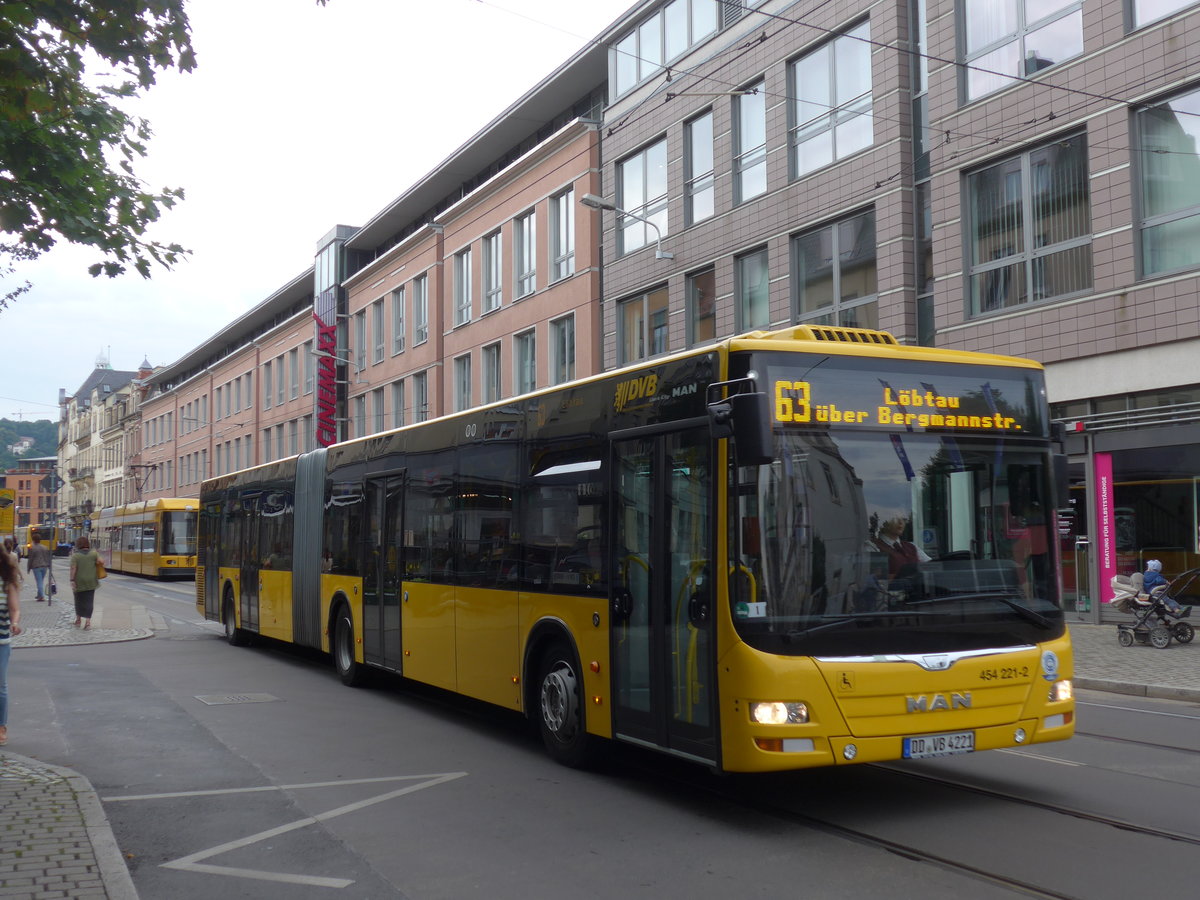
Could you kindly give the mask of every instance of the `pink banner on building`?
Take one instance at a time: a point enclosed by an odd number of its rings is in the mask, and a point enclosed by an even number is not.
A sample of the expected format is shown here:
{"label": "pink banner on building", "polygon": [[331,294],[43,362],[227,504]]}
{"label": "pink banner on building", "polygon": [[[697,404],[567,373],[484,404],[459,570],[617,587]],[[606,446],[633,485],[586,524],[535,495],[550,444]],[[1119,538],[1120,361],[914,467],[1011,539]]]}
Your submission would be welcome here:
{"label": "pink banner on building", "polygon": [[1096,549],[1099,577],[1100,581],[1097,593],[1103,603],[1112,601],[1111,579],[1117,574],[1117,532],[1113,491],[1113,471],[1111,453],[1096,452],[1094,456],[1094,466],[1096,485]]}

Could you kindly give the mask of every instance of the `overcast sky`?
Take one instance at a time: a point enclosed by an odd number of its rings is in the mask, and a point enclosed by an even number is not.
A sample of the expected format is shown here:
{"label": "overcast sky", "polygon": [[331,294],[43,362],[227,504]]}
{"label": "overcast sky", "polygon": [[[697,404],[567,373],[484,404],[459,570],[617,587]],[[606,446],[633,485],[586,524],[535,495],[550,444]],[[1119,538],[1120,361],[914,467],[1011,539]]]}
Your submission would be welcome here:
{"label": "overcast sky", "polygon": [[98,254],[63,243],[17,273],[35,287],[0,314],[0,418],[56,419],[59,387],[73,394],[103,357],[117,370],[136,370],[144,358],[154,365],[169,364],[311,266],[316,242],[336,224],[362,225],[629,8],[634,0],[332,0],[323,8],[308,0],[190,0],[188,6],[199,67],[190,74],[166,73],[135,107],[155,131],[148,157],[137,162],[137,174],[153,189],[184,187],[187,197],[155,227],[158,240],[183,243],[194,255],[171,272],[156,267],[149,282],[138,276],[92,279],[85,271]]}

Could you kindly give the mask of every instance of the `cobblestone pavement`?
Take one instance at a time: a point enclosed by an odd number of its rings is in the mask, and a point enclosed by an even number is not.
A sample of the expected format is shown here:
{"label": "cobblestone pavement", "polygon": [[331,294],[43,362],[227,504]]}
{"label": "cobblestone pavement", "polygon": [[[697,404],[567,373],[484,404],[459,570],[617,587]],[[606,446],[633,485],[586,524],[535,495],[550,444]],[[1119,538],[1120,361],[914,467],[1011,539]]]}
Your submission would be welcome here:
{"label": "cobblestone pavement", "polygon": [[[22,756],[0,748],[0,900],[42,900],[54,897],[136,900],[137,894],[97,796],[87,779],[78,773]],[[1200,702],[1200,641],[1185,645],[1172,641],[1165,650],[1139,644],[1125,649],[1118,644],[1116,624],[1070,624],[1075,656],[1075,683],[1077,687],[1132,695]],[[73,628],[73,605],[58,598],[50,605],[35,602],[28,586],[22,602],[22,621],[27,631],[16,639],[15,661],[36,648],[140,640],[169,629],[166,618],[128,599],[120,587],[120,579],[113,579],[98,596],[92,630]]]}

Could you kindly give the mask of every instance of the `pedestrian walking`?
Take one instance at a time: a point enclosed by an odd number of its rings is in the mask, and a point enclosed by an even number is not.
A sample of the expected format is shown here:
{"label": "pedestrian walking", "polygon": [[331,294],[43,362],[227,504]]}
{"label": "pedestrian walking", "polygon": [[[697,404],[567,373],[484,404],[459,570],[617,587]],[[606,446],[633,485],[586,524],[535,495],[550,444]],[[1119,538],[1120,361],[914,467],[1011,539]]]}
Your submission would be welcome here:
{"label": "pedestrian walking", "polygon": [[19,566],[7,552],[0,554],[0,639],[0,745],[6,744],[8,739],[7,728],[8,699],[7,690],[7,669],[12,647],[12,638],[21,633],[20,621],[20,592],[21,582]]}
{"label": "pedestrian walking", "polygon": [[74,625],[85,630],[90,629],[94,606],[94,597],[99,581],[100,560],[97,552],[91,549],[89,539],[85,536],[80,536],[75,543],[75,549],[70,560],[70,581],[73,592],[76,614]]}
{"label": "pedestrian walking", "polygon": [[48,590],[47,583],[47,578],[52,561],[50,548],[36,539],[40,535],[35,535],[34,543],[31,544],[27,558],[27,570],[33,574],[36,585],[36,602],[43,602],[46,598],[45,590]]}

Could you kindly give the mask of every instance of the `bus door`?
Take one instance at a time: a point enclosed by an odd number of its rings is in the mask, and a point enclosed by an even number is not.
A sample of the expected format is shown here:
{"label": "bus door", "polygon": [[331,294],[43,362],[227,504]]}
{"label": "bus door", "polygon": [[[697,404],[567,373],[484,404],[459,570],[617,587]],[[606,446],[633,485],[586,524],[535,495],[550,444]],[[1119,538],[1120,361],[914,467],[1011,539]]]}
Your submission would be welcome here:
{"label": "bus door", "polygon": [[657,746],[707,762],[718,763],[713,623],[712,485],[708,426],[690,430],[617,441],[613,445],[614,512],[612,632],[615,731],[618,736]]}
{"label": "bus door", "polygon": [[240,607],[239,618],[240,628],[255,633],[259,632],[259,599],[260,585],[259,570],[264,557],[261,544],[258,522],[262,497],[260,493],[242,498],[240,530],[241,550],[239,562]]}
{"label": "bus door", "polygon": [[400,632],[400,599],[404,479],[402,473],[368,479],[366,488],[367,526],[363,536],[363,640],[365,661],[397,671],[402,671]]}

